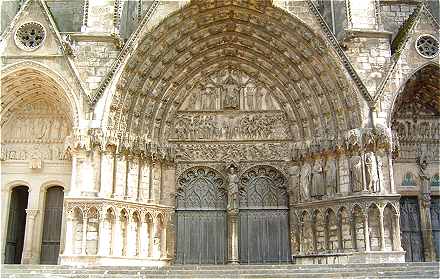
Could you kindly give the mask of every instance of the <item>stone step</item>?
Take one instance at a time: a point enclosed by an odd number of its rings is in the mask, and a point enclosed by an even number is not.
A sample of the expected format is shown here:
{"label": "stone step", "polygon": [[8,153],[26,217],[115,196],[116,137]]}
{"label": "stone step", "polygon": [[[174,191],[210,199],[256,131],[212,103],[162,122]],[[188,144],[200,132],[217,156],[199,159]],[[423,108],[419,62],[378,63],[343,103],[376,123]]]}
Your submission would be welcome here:
{"label": "stone step", "polygon": [[146,268],[121,266],[81,268],[68,266],[28,265],[2,265],[1,278],[125,278],[127,279],[136,278],[253,278],[352,278],[356,279],[367,278],[439,278],[439,262],[434,263],[412,263],[390,264],[359,264],[337,265],[226,265],[219,266],[209,265],[193,265],[189,266],[181,265],[160,268],[154,267],[148,267]]}
{"label": "stone step", "polygon": [[395,268],[389,267],[387,268],[366,268],[344,269],[300,269],[302,270],[294,269],[271,269],[237,270],[231,270],[227,269],[223,270],[127,270],[123,269],[117,270],[109,270],[83,269],[73,269],[69,270],[65,269],[55,270],[40,270],[36,269],[14,270],[4,270],[3,273],[34,273],[57,274],[67,274],[72,273],[79,274],[83,273],[94,274],[99,274],[104,272],[108,274],[118,273],[119,274],[126,274],[147,273],[151,274],[170,273],[176,273],[181,274],[199,272],[209,273],[222,271],[220,272],[231,273],[238,272],[243,274],[250,273],[259,272],[292,273],[290,272],[299,273],[330,272],[361,272],[368,271],[372,272],[375,271],[379,272],[394,271],[398,272],[415,271],[419,271],[423,272],[430,271],[437,271],[439,268],[432,267],[428,267],[421,269]]}
{"label": "stone step", "polygon": [[[328,268],[349,268],[366,267],[370,268],[379,267],[400,267],[404,266],[409,267],[409,266],[414,267],[439,266],[439,262],[416,262],[412,263],[395,263],[373,264],[350,264],[340,265],[342,264],[334,265],[307,265],[285,264],[275,265],[269,264],[247,265],[243,264],[231,265],[175,265],[167,267],[149,267],[127,266],[121,267],[127,270],[163,270],[167,269],[178,270],[212,270],[219,269],[217,270],[232,269],[263,269],[267,268],[288,269],[312,269],[316,268],[319,269],[323,267]],[[5,264],[1,267],[9,269],[37,269],[41,270],[60,269],[79,269],[75,266],[47,265],[31,265],[9,264]],[[121,266],[97,266],[91,268],[101,270],[107,270],[114,269],[119,270]]]}

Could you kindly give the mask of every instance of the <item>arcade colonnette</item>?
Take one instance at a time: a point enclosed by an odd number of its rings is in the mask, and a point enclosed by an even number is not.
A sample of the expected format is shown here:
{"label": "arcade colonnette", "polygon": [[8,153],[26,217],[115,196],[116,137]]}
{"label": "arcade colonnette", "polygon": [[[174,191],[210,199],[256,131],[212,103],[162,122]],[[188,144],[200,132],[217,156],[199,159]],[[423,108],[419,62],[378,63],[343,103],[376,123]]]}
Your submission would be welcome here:
{"label": "arcade colonnette", "polygon": [[438,39],[438,4],[433,1],[274,1],[263,0],[143,1],[52,1],[30,0],[2,2],[1,73],[1,245],[3,263],[80,265],[161,266],[173,264],[287,263],[298,264],[366,263],[438,260],[440,253],[439,146],[440,137]]}

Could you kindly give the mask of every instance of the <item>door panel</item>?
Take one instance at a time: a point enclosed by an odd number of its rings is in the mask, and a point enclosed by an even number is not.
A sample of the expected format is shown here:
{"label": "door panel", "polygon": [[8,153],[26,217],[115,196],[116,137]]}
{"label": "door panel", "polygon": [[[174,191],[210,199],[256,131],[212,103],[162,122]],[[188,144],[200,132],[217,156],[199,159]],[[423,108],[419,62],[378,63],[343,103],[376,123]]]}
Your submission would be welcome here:
{"label": "door panel", "polygon": [[400,215],[401,229],[402,247],[406,252],[405,257],[405,261],[409,262],[418,261],[424,261],[423,248],[423,240],[421,232],[420,221],[420,213],[419,208],[418,201],[416,197],[402,197],[400,201],[401,211]]}
{"label": "door panel", "polygon": [[45,208],[44,215],[43,234],[41,250],[41,256],[40,258],[41,264],[57,264],[60,248],[60,241],[62,220],[63,204],[63,187],[52,187],[47,190]]}
{"label": "door panel", "polygon": [[226,193],[223,187],[224,180],[215,170],[204,167],[196,167],[188,170],[179,177],[178,182],[179,186],[178,188],[176,201],[177,205],[176,212],[177,217],[176,236],[176,263],[183,264],[225,264],[227,259],[227,233],[226,210]]}
{"label": "door panel", "polygon": [[226,212],[214,210],[212,211],[177,211],[177,240],[176,247],[177,253],[176,262],[180,264],[226,264],[226,251],[227,247],[226,238],[227,229],[226,218]]}
{"label": "door panel", "polygon": [[240,263],[252,264],[259,263],[278,263],[291,261],[289,233],[289,223],[287,204],[286,180],[282,174],[272,167],[266,166],[258,166],[250,169],[241,176],[240,180],[243,190],[240,195],[240,224],[239,243]]}
{"label": "door panel", "polygon": [[23,248],[25,232],[26,218],[26,211],[28,200],[28,188],[24,186],[20,186],[14,188],[11,193],[10,207],[9,211],[8,228],[5,246],[5,255],[4,264],[17,264],[21,263]]}
{"label": "door panel", "polygon": [[432,197],[431,201],[430,214],[431,212],[432,233],[436,255],[437,260],[440,260],[440,197]]}
{"label": "door panel", "polygon": [[240,212],[240,235],[239,239],[240,247],[240,262],[249,264],[256,263],[269,263],[290,262],[290,245],[288,237],[288,210],[246,210],[242,209]]}

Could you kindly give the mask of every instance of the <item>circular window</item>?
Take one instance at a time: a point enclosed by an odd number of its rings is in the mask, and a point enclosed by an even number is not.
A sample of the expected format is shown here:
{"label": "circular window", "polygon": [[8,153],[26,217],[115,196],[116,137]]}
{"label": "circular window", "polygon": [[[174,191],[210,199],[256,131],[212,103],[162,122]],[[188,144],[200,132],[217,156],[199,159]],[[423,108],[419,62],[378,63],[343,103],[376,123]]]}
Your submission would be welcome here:
{"label": "circular window", "polygon": [[15,42],[20,48],[24,50],[31,51],[36,49],[41,46],[46,36],[45,28],[40,24],[36,22],[29,22],[21,25],[17,30],[15,34]]}
{"label": "circular window", "polygon": [[422,57],[427,58],[431,58],[435,57],[438,53],[439,49],[439,42],[434,36],[426,34],[428,35],[423,35],[418,37],[416,41],[416,45],[415,46],[417,51]]}

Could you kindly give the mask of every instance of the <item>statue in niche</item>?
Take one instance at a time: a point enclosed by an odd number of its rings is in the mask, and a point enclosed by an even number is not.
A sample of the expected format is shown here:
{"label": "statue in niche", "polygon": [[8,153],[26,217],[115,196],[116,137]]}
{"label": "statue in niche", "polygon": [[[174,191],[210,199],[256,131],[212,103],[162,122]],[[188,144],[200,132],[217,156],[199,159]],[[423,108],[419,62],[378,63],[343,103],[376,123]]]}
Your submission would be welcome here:
{"label": "statue in niche", "polygon": [[360,156],[355,156],[351,158],[350,167],[351,181],[352,191],[355,192],[359,192],[363,190],[363,185],[362,180],[363,182],[362,175],[362,161]]}
{"label": "statue in niche", "polygon": [[247,110],[254,110],[254,95],[256,88],[253,86],[249,86],[247,87],[246,88],[246,92],[245,90],[246,96],[246,102]]}
{"label": "statue in niche", "polygon": [[264,98],[266,107],[266,110],[273,110],[274,108],[273,101],[271,95],[272,94],[268,94],[270,93],[266,91],[264,94]]}
{"label": "statue in niche", "polygon": [[256,84],[255,93],[255,109],[257,110],[261,110],[263,109],[263,105],[262,103],[264,96],[264,91],[260,83],[258,83]]}
{"label": "statue in niche", "polygon": [[227,79],[223,88],[223,93],[224,99],[223,104],[225,109],[239,109],[240,103],[240,93],[241,89],[237,83],[235,82],[231,76],[230,75]]}
{"label": "statue in niche", "polygon": [[227,205],[228,210],[234,210],[238,209],[238,202],[239,182],[239,178],[237,174],[237,167],[233,164],[231,164],[228,168],[229,183],[228,186],[228,207]]}
{"label": "statue in niche", "polygon": [[321,163],[321,160],[316,160],[312,171],[312,184],[311,193],[310,193],[312,197],[318,197],[318,198],[324,195],[325,193],[323,179],[322,175],[323,171]]}
{"label": "statue in niche", "polygon": [[205,89],[204,87],[205,101],[205,105],[204,109],[207,110],[213,110],[215,109],[216,99],[216,92],[215,88],[211,87],[206,87]]}
{"label": "statue in niche", "polygon": [[375,159],[374,154],[370,152],[366,154],[365,161],[365,165],[367,184],[367,190],[371,192],[378,192],[380,191],[379,187],[377,171]]}
{"label": "statue in niche", "polygon": [[326,194],[331,197],[332,196],[337,192],[336,170],[336,161],[333,159],[329,159],[326,163],[325,169],[326,179]]}
{"label": "statue in niche", "polygon": [[300,180],[301,186],[301,200],[303,201],[308,200],[310,196],[309,193],[310,182],[311,174],[311,168],[309,164],[307,163],[305,164],[304,164],[301,170],[301,176]]}

